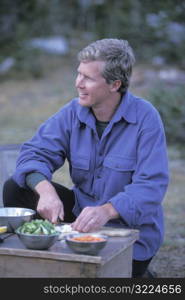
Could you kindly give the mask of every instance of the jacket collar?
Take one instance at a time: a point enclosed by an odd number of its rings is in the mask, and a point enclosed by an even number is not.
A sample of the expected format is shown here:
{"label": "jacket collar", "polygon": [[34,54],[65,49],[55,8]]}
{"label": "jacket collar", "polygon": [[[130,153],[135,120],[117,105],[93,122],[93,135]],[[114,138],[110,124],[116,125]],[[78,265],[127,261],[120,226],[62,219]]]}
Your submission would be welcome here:
{"label": "jacket collar", "polygon": [[119,106],[112,119],[113,122],[117,122],[118,121],[122,118],[128,122],[129,123],[136,123],[137,120],[136,115],[136,111],[135,98],[131,93],[127,92],[126,93],[122,98]]}
{"label": "jacket collar", "polygon": [[[136,123],[137,121],[136,111],[135,98],[131,93],[127,92],[126,93],[122,98],[119,106],[112,118],[111,123],[113,123],[117,122],[123,118],[125,120],[129,123]],[[84,107],[78,104],[78,97],[77,99],[77,115],[79,119],[80,123],[84,123],[88,125],[92,128],[95,128],[95,119],[91,111],[88,107]]]}

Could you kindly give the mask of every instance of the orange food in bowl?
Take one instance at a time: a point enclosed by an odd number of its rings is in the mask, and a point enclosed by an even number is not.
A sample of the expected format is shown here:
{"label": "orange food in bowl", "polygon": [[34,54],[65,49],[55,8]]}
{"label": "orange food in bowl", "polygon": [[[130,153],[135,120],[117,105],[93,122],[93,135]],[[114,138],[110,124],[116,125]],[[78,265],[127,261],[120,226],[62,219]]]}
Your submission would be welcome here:
{"label": "orange food in bowl", "polygon": [[70,239],[74,241],[85,242],[101,242],[106,240],[102,238],[89,235],[85,235],[85,236],[74,237]]}

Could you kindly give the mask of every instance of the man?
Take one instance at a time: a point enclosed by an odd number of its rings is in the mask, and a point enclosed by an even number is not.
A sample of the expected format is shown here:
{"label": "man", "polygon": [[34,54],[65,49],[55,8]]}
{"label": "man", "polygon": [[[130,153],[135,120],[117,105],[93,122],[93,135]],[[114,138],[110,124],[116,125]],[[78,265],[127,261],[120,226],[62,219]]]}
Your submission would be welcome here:
{"label": "man", "polygon": [[[162,243],[163,237],[163,218],[162,203],[168,184],[168,171],[165,136],[163,126],[159,115],[155,108],[148,102],[134,96],[128,92],[128,88],[133,65],[135,60],[133,52],[127,41],[115,39],[103,39],[95,42],[84,48],[78,56],[80,62],[76,82],[79,97],[70,102],[43,124],[40,127],[33,138],[23,144],[17,163],[16,169],[12,179],[5,182],[3,195],[5,206],[26,206],[36,209],[40,216],[56,223],[58,219],[71,222],[74,230],[85,232],[96,230],[104,225],[140,229],[140,239],[134,244],[133,259],[133,277],[142,277],[146,270],[148,265]],[[66,158],[69,163],[69,168],[74,187],[70,190],[59,184],[51,182],[53,172],[63,165]]]}

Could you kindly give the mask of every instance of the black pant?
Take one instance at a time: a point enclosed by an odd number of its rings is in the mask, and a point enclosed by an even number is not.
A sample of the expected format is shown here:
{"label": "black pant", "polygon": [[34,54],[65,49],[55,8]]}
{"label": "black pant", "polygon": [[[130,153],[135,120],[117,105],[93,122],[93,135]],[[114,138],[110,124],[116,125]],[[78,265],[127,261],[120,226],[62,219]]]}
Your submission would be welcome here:
{"label": "black pant", "polygon": [[148,270],[148,266],[152,259],[152,256],[150,259],[142,261],[137,260],[133,260],[132,263],[132,277],[134,278],[149,277],[153,277],[152,272],[151,274]]}
{"label": "black pant", "polygon": [[[38,195],[29,189],[20,188],[14,180],[11,178],[5,182],[3,189],[3,202],[5,207],[23,207],[30,208],[36,210],[37,205],[38,201]],[[63,203],[64,207],[64,222],[72,222],[76,219],[72,211],[75,201],[75,197],[73,191],[57,183],[52,182],[53,186],[55,187],[56,191]],[[149,264],[152,258],[144,261],[133,260],[132,265],[132,277],[136,278],[137,277],[142,277],[146,271]]]}

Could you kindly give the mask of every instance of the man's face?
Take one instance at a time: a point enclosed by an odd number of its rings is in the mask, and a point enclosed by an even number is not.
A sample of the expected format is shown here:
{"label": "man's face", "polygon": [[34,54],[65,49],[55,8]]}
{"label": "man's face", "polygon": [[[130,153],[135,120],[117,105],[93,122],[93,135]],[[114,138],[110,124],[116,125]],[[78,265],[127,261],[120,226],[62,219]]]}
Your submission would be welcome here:
{"label": "man's face", "polygon": [[111,97],[110,88],[111,85],[107,83],[106,82],[101,73],[105,64],[105,62],[101,61],[93,61],[89,62],[81,62],[78,68],[78,74],[76,80],[76,87],[78,91],[79,97],[79,103],[80,105],[94,108],[98,108],[99,106],[106,105],[106,101]]}

